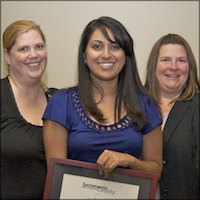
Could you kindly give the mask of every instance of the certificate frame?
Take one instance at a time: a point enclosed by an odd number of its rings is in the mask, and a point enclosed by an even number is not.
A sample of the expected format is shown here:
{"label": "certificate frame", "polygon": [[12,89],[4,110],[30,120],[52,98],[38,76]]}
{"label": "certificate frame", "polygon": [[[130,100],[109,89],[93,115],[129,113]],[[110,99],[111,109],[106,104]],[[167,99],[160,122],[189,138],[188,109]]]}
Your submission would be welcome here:
{"label": "certificate frame", "polygon": [[[103,181],[110,181],[114,183],[133,185],[139,188],[139,190],[137,198],[127,198],[128,199],[155,199],[156,190],[157,190],[158,179],[158,175],[152,173],[141,171],[129,169],[121,168],[117,168],[106,178],[105,178],[99,174],[98,167],[96,163],[91,163],[82,161],[67,159],[54,158],[50,158],[49,163],[45,184],[43,199],[61,199],[61,188],[63,188],[63,184],[64,176],[67,175],[66,177],[72,175],[78,176],[79,180],[82,180],[79,178],[89,178]],[[81,199],[77,197],[71,198],[65,197],[64,199]],[[88,198],[80,198],[83,199],[99,199],[97,198],[86,197]],[[112,198],[106,197],[106,199],[116,199]],[[71,185],[71,182],[66,184]],[[66,190],[67,189],[66,185],[64,186]],[[79,193],[76,189],[77,194]],[[103,198],[98,198],[101,199]]]}

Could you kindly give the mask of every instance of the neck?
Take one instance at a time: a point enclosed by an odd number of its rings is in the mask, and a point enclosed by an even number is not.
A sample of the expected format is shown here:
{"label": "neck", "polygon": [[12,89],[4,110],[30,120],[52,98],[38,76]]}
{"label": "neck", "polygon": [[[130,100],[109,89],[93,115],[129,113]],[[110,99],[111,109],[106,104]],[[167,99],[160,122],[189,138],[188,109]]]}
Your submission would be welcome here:
{"label": "neck", "polygon": [[21,94],[23,94],[28,97],[29,96],[34,96],[40,92],[41,90],[41,82],[39,81],[35,81],[31,82],[25,81],[21,79],[17,79],[16,77],[10,75],[8,78],[11,85],[13,89],[17,91]]}
{"label": "neck", "polygon": [[170,103],[175,102],[178,97],[180,96],[181,92],[171,92],[169,93],[165,92],[161,92],[160,104],[161,103],[166,102]]}
{"label": "neck", "polygon": [[178,96],[169,96],[171,97],[167,96],[161,96],[160,102],[159,105],[161,109],[162,114],[165,114],[170,112],[174,104],[176,99],[177,99]]}
{"label": "neck", "polygon": [[23,97],[24,101],[26,101],[26,99],[31,102],[34,102],[40,95],[42,91],[44,93],[41,87],[41,82],[39,81],[31,83],[20,80],[17,79],[11,76],[8,77],[11,86],[15,94],[19,97]]}
{"label": "neck", "polygon": [[37,125],[41,125],[43,124],[42,117],[43,114],[47,104],[47,102],[45,94],[41,86],[39,81],[34,83],[27,83],[20,80],[16,79],[11,76],[9,78],[10,85],[12,89],[12,92],[14,96],[16,104],[20,113],[26,121],[32,124]]}
{"label": "neck", "polygon": [[[117,81],[116,79],[112,81],[94,81],[94,83],[95,83],[97,87],[101,88],[101,89],[103,92],[104,96],[111,96],[116,95],[117,85]],[[95,95],[98,95],[98,90],[94,87],[93,86],[93,91]]]}

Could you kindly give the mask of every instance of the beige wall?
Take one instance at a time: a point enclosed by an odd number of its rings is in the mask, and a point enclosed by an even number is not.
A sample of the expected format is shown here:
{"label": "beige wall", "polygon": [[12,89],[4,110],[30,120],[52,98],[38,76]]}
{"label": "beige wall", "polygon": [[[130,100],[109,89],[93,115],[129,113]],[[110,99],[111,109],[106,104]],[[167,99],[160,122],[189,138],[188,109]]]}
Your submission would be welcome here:
{"label": "beige wall", "polygon": [[[6,26],[12,22],[19,19],[28,19],[33,20],[40,25],[46,35],[48,51],[48,65],[43,78],[47,85],[60,88],[74,84],[76,80],[76,67],[78,47],[80,36],[87,23],[93,19],[104,15],[114,17],[123,23],[133,38],[135,45],[134,47],[140,75],[142,80],[144,80],[145,68],[150,50],[152,46],[158,38],[170,32],[181,34],[190,43],[197,61],[199,67],[199,1],[59,1],[5,1],[1,1],[1,35]],[[7,73],[6,69],[3,65],[3,62],[1,58],[1,77],[5,77]]]}

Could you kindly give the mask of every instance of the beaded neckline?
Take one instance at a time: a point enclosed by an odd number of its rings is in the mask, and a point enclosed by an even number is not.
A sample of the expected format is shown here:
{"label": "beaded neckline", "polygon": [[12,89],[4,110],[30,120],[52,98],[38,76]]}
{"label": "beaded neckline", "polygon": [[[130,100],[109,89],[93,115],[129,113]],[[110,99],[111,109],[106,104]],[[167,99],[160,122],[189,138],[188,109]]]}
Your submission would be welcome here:
{"label": "beaded neckline", "polygon": [[101,125],[92,120],[85,112],[81,103],[77,92],[73,92],[72,94],[74,105],[79,116],[84,123],[84,124],[88,126],[89,128],[94,129],[101,132],[113,132],[115,131],[124,129],[130,126],[131,124],[130,118],[127,115],[125,116],[120,120],[114,124],[112,125]]}

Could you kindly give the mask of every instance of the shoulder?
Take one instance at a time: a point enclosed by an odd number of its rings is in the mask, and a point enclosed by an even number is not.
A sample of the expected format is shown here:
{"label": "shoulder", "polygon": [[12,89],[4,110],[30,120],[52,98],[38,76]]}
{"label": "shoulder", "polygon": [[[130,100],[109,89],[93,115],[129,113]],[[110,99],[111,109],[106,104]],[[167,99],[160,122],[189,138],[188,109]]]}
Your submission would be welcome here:
{"label": "shoulder", "polygon": [[51,90],[54,92],[54,95],[61,96],[69,96],[75,93],[78,93],[78,90],[73,88],[69,88],[55,89],[55,88]]}
{"label": "shoulder", "polygon": [[76,112],[76,108],[73,106],[75,101],[74,94],[75,93],[76,95],[76,91],[71,89],[59,89],[55,91],[55,92],[52,96],[47,105],[47,107],[43,116],[43,119],[48,119],[54,121],[55,121],[61,124],[65,127],[68,128],[68,125],[65,123],[70,123],[72,119],[73,114]]}
{"label": "shoulder", "polygon": [[144,94],[138,94],[138,100],[142,110],[147,116],[149,118],[158,118],[158,121],[162,120],[161,119],[161,115],[158,108],[157,104],[153,101],[154,100]]}
{"label": "shoulder", "polygon": [[0,79],[1,93],[1,94],[4,98],[6,94],[7,95],[9,92],[9,82],[8,77],[4,77],[6,78]]}
{"label": "shoulder", "polygon": [[198,92],[198,94],[197,92],[191,100],[195,105],[199,105],[200,103],[200,92]]}
{"label": "shoulder", "polygon": [[156,127],[162,123],[162,120],[161,115],[158,108],[153,100],[144,94],[138,94],[138,97],[139,103],[141,107],[142,111],[143,111],[147,121],[146,122],[145,126],[143,128],[143,134],[146,134],[152,131]]}
{"label": "shoulder", "polygon": [[68,100],[72,98],[73,96],[73,94],[77,94],[78,92],[78,90],[70,88],[64,88],[62,89],[54,89],[53,92],[51,99],[51,102],[53,99],[53,101],[57,100],[56,101],[60,100],[58,101],[66,101],[67,98]]}
{"label": "shoulder", "polygon": [[140,105],[142,108],[149,107],[156,107],[156,104],[153,100],[153,99],[144,94],[141,93],[137,93],[137,95],[138,101]]}
{"label": "shoulder", "polygon": [[1,105],[4,103],[2,102],[7,103],[8,99],[12,98],[11,97],[11,88],[9,88],[9,81],[7,76],[6,78],[0,79],[1,91],[0,89],[1,95]]}
{"label": "shoulder", "polygon": [[199,113],[200,105],[200,93],[196,93],[193,97],[189,102],[189,106],[191,110],[194,110],[192,111],[199,114],[200,112]]}
{"label": "shoulder", "polygon": [[199,107],[200,101],[200,92],[199,92],[195,93],[195,94],[191,99],[187,100],[185,100],[177,101],[175,105],[177,106],[178,105],[184,107],[184,106],[195,107],[193,108]]}
{"label": "shoulder", "polygon": [[4,85],[8,85],[8,75],[7,77],[0,79],[1,87],[6,86]]}
{"label": "shoulder", "polygon": [[48,90],[50,94],[53,94],[59,89],[51,87],[49,88],[48,89]]}

